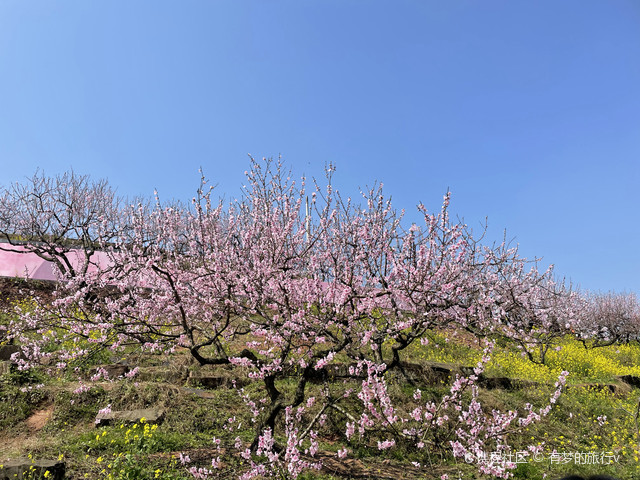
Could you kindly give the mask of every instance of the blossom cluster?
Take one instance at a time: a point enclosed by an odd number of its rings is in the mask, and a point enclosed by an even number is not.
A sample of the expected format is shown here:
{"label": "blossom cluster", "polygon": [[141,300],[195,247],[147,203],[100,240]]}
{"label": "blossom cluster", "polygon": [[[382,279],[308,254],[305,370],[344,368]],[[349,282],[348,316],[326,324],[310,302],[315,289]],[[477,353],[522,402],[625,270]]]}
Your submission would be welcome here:
{"label": "blossom cluster", "polygon": [[[56,183],[35,177],[33,189],[51,205],[50,212],[65,211],[63,225],[36,214],[28,196],[21,198],[19,189],[0,194],[0,207],[11,222],[0,223],[0,230],[10,228],[31,251],[38,251],[52,260],[60,280],[54,301],[22,313],[9,327],[10,335],[23,346],[22,367],[52,358],[63,368],[99,347],[118,351],[135,341],[143,350],[158,352],[186,348],[199,364],[227,365],[246,371],[249,377],[264,384],[264,398],[245,402],[254,420],[257,435],[242,455],[251,466],[246,479],[277,471],[294,478],[304,469],[317,468],[319,464],[302,458],[318,452],[317,431],[329,410],[345,419],[347,441],[357,433],[363,438],[374,431],[379,450],[394,448],[399,439],[411,439],[419,450],[426,448],[432,431],[453,425],[457,439],[447,445],[454,457],[479,452],[490,438],[499,452],[507,449],[506,432],[511,428],[525,426],[549,412],[525,406],[522,413],[485,411],[479,401],[476,382],[490,356],[490,347],[471,376],[456,378],[449,393],[437,402],[424,400],[406,419],[388,392],[386,373],[401,370],[405,353],[410,346],[427,343],[427,332],[454,324],[483,336],[500,334],[518,341],[530,359],[543,361],[549,343],[574,321],[577,302],[572,290],[554,279],[552,269],[541,272],[508,244],[485,246],[464,223],[449,218],[450,193],[445,194],[441,209],[431,214],[424,205],[417,206],[421,221],[405,229],[402,211],[397,211],[379,185],[363,192],[361,205],[341,196],[332,186],[333,166],[327,169],[327,184],[308,186],[305,177],[298,184],[278,161],[252,161],[243,198],[226,203],[216,199],[204,176],[191,204],[163,203],[156,193],[155,201],[121,205],[104,183],[91,184],[86,178],[64,177]],[[335,399],[328,388],[315,401],[319,414],[309,415],[308,383],[319,378],[328,381],[333,366],[350,361],[348,377],[361,380],[359,387]],[[278,383],[283,378],[293,379],[296,388],[287,394]],[[199,479],[211,474],[210,468],[191,472]],[[94,379],[107,378],[106,371],[97,370]],[[507,476],[506,470],[493,469],[490,474]],[[342,459],[348,452],[345,445],[337,453]],[[64,190],[60,195],[48,196],[56,188]],[[51,225],[52,231],[43,231],[38,225]],[[55,238],[65,238],[59,246],[51,241]],[[461,393],[471,391],[470,402]]]}

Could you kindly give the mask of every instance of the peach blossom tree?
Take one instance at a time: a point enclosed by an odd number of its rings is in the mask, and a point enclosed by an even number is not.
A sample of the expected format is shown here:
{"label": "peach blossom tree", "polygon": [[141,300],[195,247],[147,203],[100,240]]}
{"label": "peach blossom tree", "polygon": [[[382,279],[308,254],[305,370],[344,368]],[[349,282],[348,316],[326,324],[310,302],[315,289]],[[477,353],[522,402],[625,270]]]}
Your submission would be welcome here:
{"label": "peach blossom tree", "polygon": [[[547,342],[573,318],[571,293],[548,272],[540,272],[505,244],[485,247],[461,221],[452,221],[449,215],[450,194],[445,196],[441,210],[432,213],[423,205],[418,206],[419,221],[407,227],[380,185],[364,191],[359,202],[344,197],[332,187],[333,166],[327,169],[327,183],[295,181],[280,162],[252,160],[243,197],[228,203],[215,199],[204,177],[191,203],[144,202],[112,209],[113,197],[106,195],[104,205],[89,203],[78,210],[79,230],[60,227],[45,235],[52,259],[60,252],[55,245],[64,236],[79,240],[87,262],[98,248],[109,260],[107,269],[67,269],[63,261],[55,260],[61,279],[55,301],[22,315],[10,329],[23,345],[25,367],[46,358],[62,369],[88,354],[87,341],[95,348],[123,349],[134,343],[151,352],[187,349],[198,363],[236,367],[263,384],[264,397],[256,399],[240,392],[254,423],[255,435],[251,444],[235,443],[250,466],[244,478],[274,474],[295,477],[304,469],[317,467],[318,434],[330,415],[344,425],[344,444],[337,455],[349,455],[348,445],[356,436],[384,451],[402,444],[427,455],[435,449],[445,449],[455,457],[479,459],[485,451],[509,452],[508,434],[542,418],[557,399],[566,376],[562,375],[546,407],[523,406],[520,411],[490,412],[479,402],[477,382],[492,350],[488,340],[484,357],[470,376],[455,378],[448,394],[438,400],[424,398],[417,388],[408,401],[389,394],[389,380],[396,371],[402,375],[410,347],[423,343],[432,329],[456,325],[488,339],[497,334],[516,339],[529,351]],[[515,465],[508,462],[481,462],[478,467],[484,472],[507,478]],[[211,469],[193,469],[194,477],[215,476],[221,464],[215,458]],[[73,346],[53,351],[44,345],[53,343]],[[40,218],[24,220],[33,228]],[[341,368],[342,382],[332,377]],[[16,230],[8,238],[24,236]],[[25,334],[36,330],[40,337]],[[67,189],[63,181],[56,188]]]}

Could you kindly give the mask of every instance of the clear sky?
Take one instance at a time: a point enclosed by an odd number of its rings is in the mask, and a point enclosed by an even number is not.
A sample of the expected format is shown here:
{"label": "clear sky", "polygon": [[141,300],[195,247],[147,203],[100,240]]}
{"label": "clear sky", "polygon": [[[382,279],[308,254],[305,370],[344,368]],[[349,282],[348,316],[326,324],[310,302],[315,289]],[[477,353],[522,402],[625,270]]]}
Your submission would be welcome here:
{"label": "clear sky", "polygon": [[190,198],[198,183],[200,165],[222,194],[237,196],[249,158],[281,156],[296,174],[319,175],[325,162],[335,163],[338,187],[350,194],[378,179],[399,208],[406,208],[408,220],[418,219],[412,207],[420,201],[436,211],[447,188],[453,192],[452,209],[475,227],[488,216],[491,238],[498,238],[505,227],[526,257],[539,256],[584,289],[640,291],[640,3],[636,0],[451,1],[357,0],[102,1],[0,0],[0,185],[22,180],[39,167],[50,175],[69,169],[107,179],[124,195],[150,195],[156,187],[163,197]]}

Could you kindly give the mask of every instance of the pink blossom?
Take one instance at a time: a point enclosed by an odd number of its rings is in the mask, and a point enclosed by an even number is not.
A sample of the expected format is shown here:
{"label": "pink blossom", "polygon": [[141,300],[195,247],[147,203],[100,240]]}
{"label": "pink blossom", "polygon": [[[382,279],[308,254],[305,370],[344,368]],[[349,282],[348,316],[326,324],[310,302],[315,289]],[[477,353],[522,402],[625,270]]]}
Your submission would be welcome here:
{"label": "pink blossom", "polygon": [[379,450],[389,449],[395,445],[395,440],[391,439],[392,440],[378,441],[377,445]]}

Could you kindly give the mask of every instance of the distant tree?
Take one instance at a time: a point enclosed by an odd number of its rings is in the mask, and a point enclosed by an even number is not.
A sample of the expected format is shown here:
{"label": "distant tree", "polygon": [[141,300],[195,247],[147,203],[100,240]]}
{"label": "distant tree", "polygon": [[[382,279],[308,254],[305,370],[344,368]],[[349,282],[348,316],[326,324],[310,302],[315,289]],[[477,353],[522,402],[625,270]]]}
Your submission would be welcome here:
{"label": "distant tree", "polygon": [[20,253],[31,252],[48,261],[53,262],[61,274],[73,276],[84,274],[89,267],[93,255],[101,245],[116,238],[120,232],[119,214],[120,200],[105,180],[93,181],[88,176],[78,175],[72,172],[50,177],[39,171],[23,183],[12,184],[0,189],[0,250]]}
{"label": "distant tree", "polygon": [[575,329],[578,337],[586,347],[598,347],[610,345],[619,342],[627,342],[638,339],[640,328],[640,304],[635,294],[631,293],[620,293],[608,292],[606,293],[592,293],[585,296],[583,308]]}

